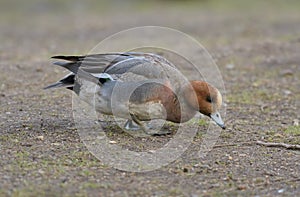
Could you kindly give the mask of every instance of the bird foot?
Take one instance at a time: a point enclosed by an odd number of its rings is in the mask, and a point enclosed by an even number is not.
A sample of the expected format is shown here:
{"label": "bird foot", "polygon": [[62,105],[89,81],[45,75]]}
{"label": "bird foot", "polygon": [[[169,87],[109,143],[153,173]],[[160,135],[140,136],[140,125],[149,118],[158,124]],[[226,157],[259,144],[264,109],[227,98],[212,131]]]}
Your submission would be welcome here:
{"label": "bird foot", "polygon": [[145,133],[152,136],[158,136],[167,135],[171,134],[171,131],[167,130],[158,130],[148,129]]}

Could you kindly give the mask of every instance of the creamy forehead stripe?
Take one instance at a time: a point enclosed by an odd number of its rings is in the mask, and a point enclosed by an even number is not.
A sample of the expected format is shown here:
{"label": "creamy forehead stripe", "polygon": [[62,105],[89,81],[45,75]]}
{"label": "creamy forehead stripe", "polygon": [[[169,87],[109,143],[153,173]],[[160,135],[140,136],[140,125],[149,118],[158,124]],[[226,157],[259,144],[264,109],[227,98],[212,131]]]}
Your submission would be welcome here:
{"label": "creamy forehead stripe", "polygon": [[221,107],[222,103],[222,97],[221,93],[217,90],[217,106],[220,107]]}

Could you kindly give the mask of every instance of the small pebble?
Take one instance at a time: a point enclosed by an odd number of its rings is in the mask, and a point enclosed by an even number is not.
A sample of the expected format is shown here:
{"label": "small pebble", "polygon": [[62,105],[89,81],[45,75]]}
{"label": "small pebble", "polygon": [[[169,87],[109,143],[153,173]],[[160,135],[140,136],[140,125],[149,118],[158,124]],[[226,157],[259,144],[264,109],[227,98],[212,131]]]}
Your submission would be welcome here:
{"label": "small pebble", "polygon": [[110,144],[116,144],[118,142],[114,141],[109,141]]}
{"label": "small pebble", "polygon": [[226,67],[228,69],[232,69],[236,66],[233,64],[227,64]]}
{"label": "small pebble", "polygon": [[46,172],[41,169],[40,170],[39,168],[38,173],[43,174]]}
{"label": "small pebble", "polygon": [[284,90],[283,93],[286,95],[290,95],[292,92],[288,90]]}
{"label": "small pebble", "polygon": [[40,140],[44,140],[44,136],[40,135],[42,136],[37,136],[36,139]]}
{"label": "small pebble", "polygon": [[295,126],[299,126],[299,120],[298,119],[294,119],[293,122],[294,127]]}
{"label": "small pebble", "polygon": [[241,185],[237,186],[238,191],[239,190],[243,190],[247,189],[247,186],[245,185]]}
{"label": "small pebble", "polygon": [[42,68],[36,68],[36,72],[42,72],[43,71]]}

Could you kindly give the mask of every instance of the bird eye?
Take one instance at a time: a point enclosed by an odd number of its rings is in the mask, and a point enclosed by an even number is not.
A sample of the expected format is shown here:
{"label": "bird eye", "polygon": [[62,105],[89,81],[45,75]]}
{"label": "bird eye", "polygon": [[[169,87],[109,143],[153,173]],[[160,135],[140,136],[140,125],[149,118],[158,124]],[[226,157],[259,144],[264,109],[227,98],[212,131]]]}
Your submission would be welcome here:
{"label": "bird eye", "polygon": [[212,103],[212,99],[210,95],[208,96],[207,96],[206,100],[207,102]]}

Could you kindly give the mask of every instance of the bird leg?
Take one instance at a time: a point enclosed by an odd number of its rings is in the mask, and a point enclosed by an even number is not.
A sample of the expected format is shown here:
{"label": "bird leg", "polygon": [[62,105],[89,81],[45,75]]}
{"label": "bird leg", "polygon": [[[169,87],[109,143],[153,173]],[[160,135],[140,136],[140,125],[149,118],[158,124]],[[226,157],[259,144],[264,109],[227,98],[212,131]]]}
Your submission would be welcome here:
{"label": "bird leg", "polygon": [[159,131],[151,129],[143,124],[143,122],[138,119],[135,115],[131,114],[130,114],[133,121],[134,122],[147,134],[150,135],[166,135],[171,133],[171,132],[167,130],[163,131],[160,131],[159,129]]}
{"label": "bird leg", "polygon": [[129,119],[130,120],[127,120],[124,126],[125,129],[128,130],[135,131],[140,129],[140,128],[134,121]]}

